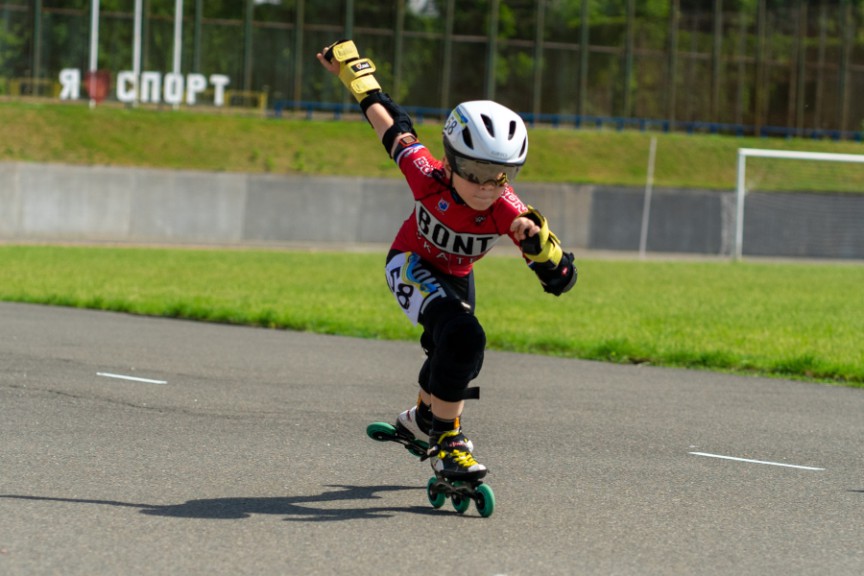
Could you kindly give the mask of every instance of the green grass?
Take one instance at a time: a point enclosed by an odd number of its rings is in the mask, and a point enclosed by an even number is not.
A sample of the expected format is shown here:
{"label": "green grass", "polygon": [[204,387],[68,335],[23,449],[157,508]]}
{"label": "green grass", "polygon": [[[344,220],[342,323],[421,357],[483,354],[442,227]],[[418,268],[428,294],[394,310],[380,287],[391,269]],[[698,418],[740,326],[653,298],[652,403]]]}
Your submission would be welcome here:
{"label": "green grass", "polygon": [[[864,266],[851,265],[583,260],[580,264],[580,279],[574,291],[558,298],[543,293],[535,279],[518,258],[487,258],[477,265],[478,315],[487,331],[489,348],[624,363],[643,363],[800,378],[864,387],[864,295]],[[0,246],[0,299],[297,330],[371,338],[417,340],[420,331],[404,318],[387,290],[383,275],[383,254],[280,251],[158,249],[29,246]]]}
{"label": "green grass", "polygon": [[[367,123],[356,118],[346,121],[291,119],[269,119],[258,116],[183,110],[130,109],[104,106],[91,110],[82,104],[38,103],[0,102],[0,161],[50,162],[237,172],[400,178],[400,173],[384,152]],[[739,147],[769,148],[862,154],[864,147],[854,142],[746,138],[719,136],[539,127],[530,129],[529,161],[520,175],[520,181],[581,183],[638,186],[645,185],[650,138],[658,137],[655,186],[731,190],[735,187],[736,154]],[[835,190],[855,193],[864,190],[864,172],[848,168],[788,175],[793,165],[786,162],[773,172],[782,178],[761,177],[764,189]],[[417,131],[434,154],[441,155],[440,123],[426,122]]]}

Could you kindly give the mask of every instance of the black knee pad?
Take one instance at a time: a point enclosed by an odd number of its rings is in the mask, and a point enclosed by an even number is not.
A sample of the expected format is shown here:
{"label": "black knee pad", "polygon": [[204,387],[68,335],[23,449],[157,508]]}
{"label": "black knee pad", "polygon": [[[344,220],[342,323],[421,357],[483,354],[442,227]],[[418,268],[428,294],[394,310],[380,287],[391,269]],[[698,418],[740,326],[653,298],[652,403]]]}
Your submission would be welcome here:
{"label": "black knee pad", "polygon": [[431,394],[431,388],[430,384],[431,374],[431,361],[428,357],[424,362],[420,370],[418,377],[418,383],[421,389],[426,393]]}
{"label": "black knee pad", "polygon": [[423,391],[431,394],[430,380],[431,376],[431,357],[433,356],[435,347],[431,329],[424,329],[420,340],[421,346],[427,357],[420,370],[418,377],[418,384]]}
{"label": "black knee pad", "polygon": [[485,333],[475,316],[465,313],[456,315],[438,327],[435,333],[436,349],[446,353],[449,358],[456,364],[461,365],[474,364],[482,357],[486,342]]}
{"label": "black knee pad", "polygon": [[469,382],[477,377],[482,366],[486,342],[485,332],[474,315],[466,311],[457,309],[452,313],[442,315],[432,330],[434,348],[429,360],[429,385],[432,393],[443,400],[453,402],[459,401],[465,398],[465,392]]}

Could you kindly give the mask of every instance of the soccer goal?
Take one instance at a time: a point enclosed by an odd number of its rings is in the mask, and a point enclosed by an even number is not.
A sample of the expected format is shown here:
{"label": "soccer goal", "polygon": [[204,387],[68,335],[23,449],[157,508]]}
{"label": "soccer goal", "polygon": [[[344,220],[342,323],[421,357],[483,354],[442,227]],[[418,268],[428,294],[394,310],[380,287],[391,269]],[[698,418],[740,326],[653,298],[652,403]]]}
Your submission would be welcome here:
{"label": "soccer goal", "polygon": [[746,251],[748,255],[829,257],[834,258],[864,258],[864,155],[740,148],[738,152],[733,258],[740,259]]}

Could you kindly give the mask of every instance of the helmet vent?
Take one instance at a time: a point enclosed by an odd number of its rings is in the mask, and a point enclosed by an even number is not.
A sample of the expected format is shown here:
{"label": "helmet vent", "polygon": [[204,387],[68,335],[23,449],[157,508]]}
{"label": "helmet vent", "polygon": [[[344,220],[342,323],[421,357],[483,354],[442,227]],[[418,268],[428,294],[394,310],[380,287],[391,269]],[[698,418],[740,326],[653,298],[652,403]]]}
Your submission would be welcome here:
{"label": "helmet vent", "polygon": [[510,121],[509,126],[509,131],[508,140],[512,140],[514,136],[517,129],[517,126],[515,121]]}
{"label": "helmet vent", "polygon": [[495,135],[495,131],[493,123],[491,118],[484,114],[481,117],[488,132],[494,139]]}
{"label": "helmet vent", "polygon": [[467,129],[462,130],[462,137],[465,144],[468,148],[473,150],[474,147],[470,131]]}

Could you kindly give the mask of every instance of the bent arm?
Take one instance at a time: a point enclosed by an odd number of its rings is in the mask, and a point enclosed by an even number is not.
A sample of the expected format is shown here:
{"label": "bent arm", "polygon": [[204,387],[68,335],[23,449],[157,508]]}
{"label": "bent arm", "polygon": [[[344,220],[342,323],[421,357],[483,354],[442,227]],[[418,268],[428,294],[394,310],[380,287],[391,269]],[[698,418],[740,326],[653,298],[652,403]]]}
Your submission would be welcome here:
{"label": "bent arm", "polygon": [[[517,218],[511,228],[515,235],[517,231],[513,229],[524,225],[523,232],[525,236],[520,243],[523,256],[529,261],[529,266],[537,276],[545,291],[558,296],[572,289],[576,282],[578,277],[573,254],[564,251],[557,236],[549,230],[547,219],[535,209],[528,205],[527,210]],[[529,226],[524,223],[527,218],[534,226]]]}

